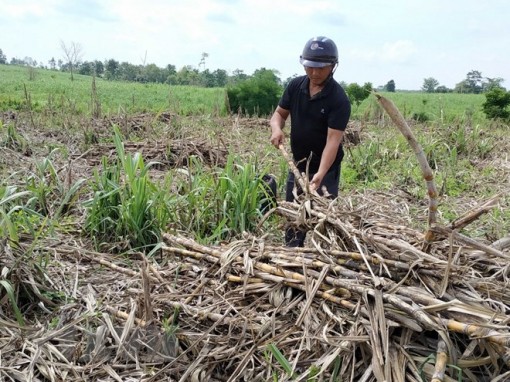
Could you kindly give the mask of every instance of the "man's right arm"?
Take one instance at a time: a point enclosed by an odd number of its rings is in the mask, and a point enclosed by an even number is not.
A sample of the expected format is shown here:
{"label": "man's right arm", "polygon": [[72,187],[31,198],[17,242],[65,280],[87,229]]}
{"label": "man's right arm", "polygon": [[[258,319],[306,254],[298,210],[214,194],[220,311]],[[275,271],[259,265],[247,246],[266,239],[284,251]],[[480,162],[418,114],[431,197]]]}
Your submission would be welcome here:
{"label": "man's right arm", "polygon": [[277,149],[281,143],[282,145],[285,136],[283,132],[283,128],[288,117],[290,112],[288,110],[278,106],[270,119],[271,135],[270,141]]}

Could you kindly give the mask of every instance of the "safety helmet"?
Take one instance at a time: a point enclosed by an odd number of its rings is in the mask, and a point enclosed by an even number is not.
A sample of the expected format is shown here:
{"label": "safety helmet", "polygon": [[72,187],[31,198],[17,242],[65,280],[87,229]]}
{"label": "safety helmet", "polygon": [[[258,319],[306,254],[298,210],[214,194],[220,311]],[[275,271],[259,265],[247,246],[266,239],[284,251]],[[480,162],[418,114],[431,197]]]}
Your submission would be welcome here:
{"label": "safety helmet", "polygon": [[324,67],[330,65],[334,65],[338,63],[338,51],[335,43],[327,37],[323,36],[316,36],[307,41],[300,57],[300,63],[305,66],[310,67]]}

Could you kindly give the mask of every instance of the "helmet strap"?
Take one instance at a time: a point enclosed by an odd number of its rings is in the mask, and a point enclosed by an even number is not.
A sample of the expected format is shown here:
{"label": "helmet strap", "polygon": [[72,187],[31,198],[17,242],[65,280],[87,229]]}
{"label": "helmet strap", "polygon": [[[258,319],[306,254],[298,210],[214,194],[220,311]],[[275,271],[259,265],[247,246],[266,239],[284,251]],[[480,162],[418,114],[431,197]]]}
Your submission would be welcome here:
{"label": "helmet strap", "polygon": [[325,86],[333,77],[334,73],[338,66],[338,62],[337,64],[336,62],[331,72],[324,82],[320,85],[322,86]]}

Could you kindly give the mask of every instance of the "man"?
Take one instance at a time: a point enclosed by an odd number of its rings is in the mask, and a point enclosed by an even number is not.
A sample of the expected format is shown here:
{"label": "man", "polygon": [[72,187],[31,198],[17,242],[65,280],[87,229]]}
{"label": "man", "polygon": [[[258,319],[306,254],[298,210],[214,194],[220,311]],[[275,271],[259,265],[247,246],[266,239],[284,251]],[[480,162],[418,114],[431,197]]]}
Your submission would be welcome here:
{"label": "man", "polygon": [[[351,108],[349,100],[343,88],[334,80],[333,75],[338,63],[338,51],[334,42],[327,37],[319,36],[311,39],[306,43],[299,61],[304,67],[306,75],[295,78],[289,83],[270,121],[271,131],[271,143],[276,147],[283,143],[285,135],[283,131],[287,117],[291,117],[290,141],[293,158],[300,172],[308,174],[310,181],[310,187],[322,195],[324,186],[331,197],[338,196],[341,161],[344,153],[341,145],[344,133],[350,116]],[[294,247],[304,245],[306,232],[289,228],[286,232],[285,237],[286,245]],[[286,201],[294,201],[293,189],[295,184],[294,174],[289,170],[286,189]]]}

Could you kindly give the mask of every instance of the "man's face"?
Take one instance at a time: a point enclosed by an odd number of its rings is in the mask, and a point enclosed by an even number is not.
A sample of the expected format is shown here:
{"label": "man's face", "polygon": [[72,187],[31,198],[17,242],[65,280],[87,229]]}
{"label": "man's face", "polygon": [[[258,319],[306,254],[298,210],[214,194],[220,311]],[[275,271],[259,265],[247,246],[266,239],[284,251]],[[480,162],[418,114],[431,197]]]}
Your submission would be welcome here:
{"label": "man's face", "polygon": [[333,65],[328,65],[328,66],[316,68],[317,67],[311,67],[305,66],[305,71],[312,84],[316,86],[320,86],[321,85],[326,81],[333,69]]}

